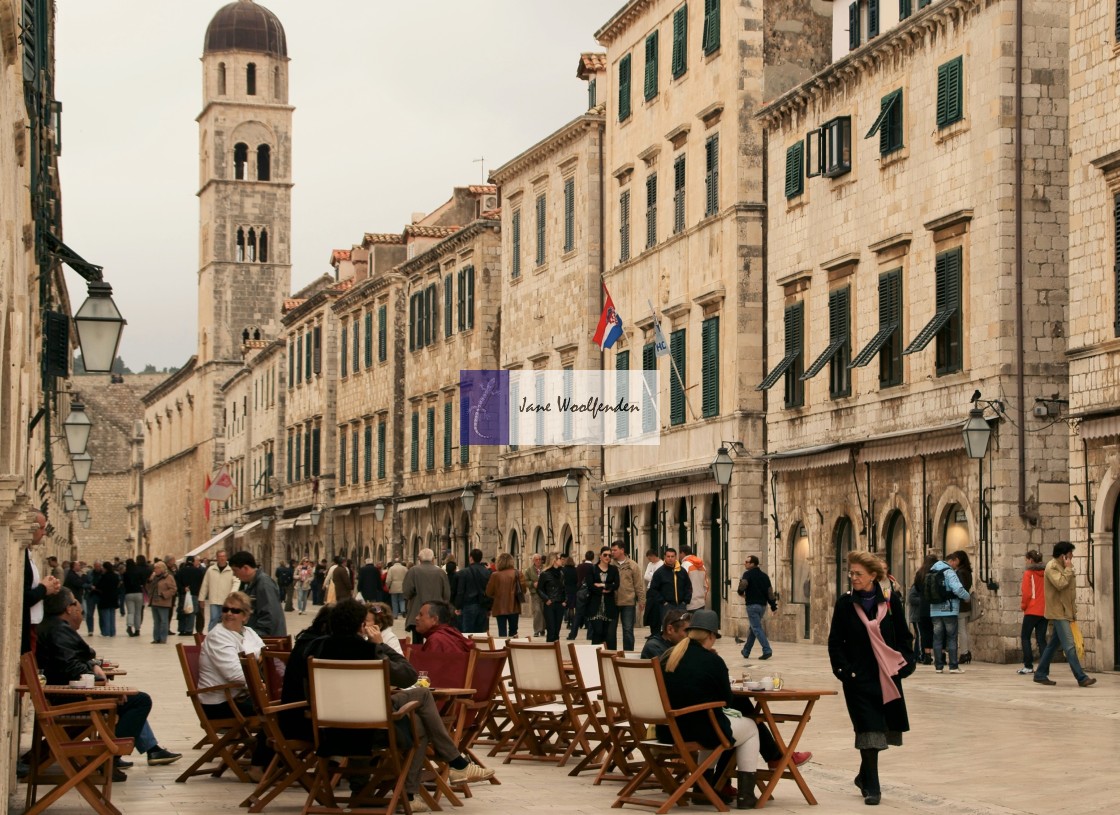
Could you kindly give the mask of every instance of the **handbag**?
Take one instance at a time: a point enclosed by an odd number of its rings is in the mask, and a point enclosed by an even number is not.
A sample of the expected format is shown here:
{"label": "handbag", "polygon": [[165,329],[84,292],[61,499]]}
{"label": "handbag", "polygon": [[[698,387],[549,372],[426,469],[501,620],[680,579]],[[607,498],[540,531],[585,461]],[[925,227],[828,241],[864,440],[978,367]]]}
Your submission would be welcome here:
{"label": "handbag", "polygon": [[576,595],[576,609],[579,614],[585,615],[590,601],[590,592],[587,583],[582,583],[577,590]]}
{"label": "handbag", "polygon": [[1070,625],[1076,653],[1079,660],[1083,660],[1085,651],[1083,637],[1080,631],[1077,621],[1072,621]]}
{"label": "handbag", "polygon": [[480,585],[480,576],[477,569],[474,574],[474,578],[478,589],[478,604],[483,610],[488,612],[492,609],[494,601],[492,597],[487,594],[485,590],[485,585]]}
{"label": "handbag", "polygon": [[515,575],[515,582],[514,597],[516,604],[521,605],[525,602],[525,596],[521,580],[520,575]]}

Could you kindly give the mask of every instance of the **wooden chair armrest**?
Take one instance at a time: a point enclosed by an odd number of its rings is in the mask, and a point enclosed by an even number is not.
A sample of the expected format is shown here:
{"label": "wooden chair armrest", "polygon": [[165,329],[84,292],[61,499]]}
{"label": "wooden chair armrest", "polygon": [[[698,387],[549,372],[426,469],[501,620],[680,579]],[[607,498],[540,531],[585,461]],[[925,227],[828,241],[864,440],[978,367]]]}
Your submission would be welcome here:
{"label": "wooden chair armrest", "polygon": [[110,727],[110,724],[98,711],[90,718],[98,738],[113,755],[126,755],[132,752],[134,745],[134,739],[128,739],[127,749],[117,744],[114,727]]}
{"label": "wooden chair armrest", "polygon": [[725,702],[721,701],[710,702],[694,705],[685,708],[669,710],[669,715],[674,718],[693,713],[708,710],[713,710],[722,709],[727,706]]}
{"label": "wooden chair armrest", "polygon": [[245,689],[246,685],[238,683],[226,683],[215,686],[203,687],[198,688],[194,691],[187,691],[187,696],[197,696],[206,693],[236,689]]}
{"label": "wooden chair armrest", "polygon": [[394,711],[390,717],[394,720],[401,719],[415,710],[419,707],[420,703],[413,699]]}
{"label": "wooden chair armrest", "polygon": [[307,708],[309,703],[306,701],[298,701],[288,703],[272,705],[267,706],[262,712],[266,715],[270,715],[291,710]]}
{"label": "wooden chair armrest", "polygon": [[42,719],[52,719],[56,717],[86,713],[103,710],[114,710],[117,706],[117,702],[111,699],[97,700],[87,699],[53,707],[49,710],[37,713],[38,717]]}

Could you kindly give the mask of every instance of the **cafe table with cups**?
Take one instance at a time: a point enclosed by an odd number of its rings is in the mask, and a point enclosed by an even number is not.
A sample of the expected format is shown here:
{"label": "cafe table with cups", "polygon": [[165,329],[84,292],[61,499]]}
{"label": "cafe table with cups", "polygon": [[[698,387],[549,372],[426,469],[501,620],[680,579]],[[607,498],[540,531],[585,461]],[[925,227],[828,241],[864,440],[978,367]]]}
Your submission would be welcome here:
{"label": "cafe table with cups", "polygon": [[[795,751],[809,721],[814,706],[823,696],[835,696],[837,691],[798,688],[789,686],[779,672],[771,671],[757,678],[745,669],[740,675],[731,677],[732,691],[735,695],[750,698],[756,705],[755,719],[766,724],[782,754],[780,760],[769,768],[758,770],[758,780],[766,782],[755,806],[761,808],[770,800],[779,781],[783,779],[794,780],[808,804],[816,806],[817,802],[793,758]],[[780,724],[795,726],[787,739],[778,728]],[[775,706],[780,706],[782,710],[775,710]]]}

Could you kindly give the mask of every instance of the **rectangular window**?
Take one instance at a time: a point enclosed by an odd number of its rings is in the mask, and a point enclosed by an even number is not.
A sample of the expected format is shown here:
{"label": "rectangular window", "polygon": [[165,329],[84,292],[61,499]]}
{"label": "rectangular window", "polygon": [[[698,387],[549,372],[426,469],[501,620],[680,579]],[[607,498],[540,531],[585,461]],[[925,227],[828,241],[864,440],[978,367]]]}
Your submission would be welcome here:
{"label": "rectangular window", "polygon": [[644,97],[647,102],[658,95],[658,31],[654,30],[647,37],[645,41],[645,64],[644,87]]}
{"label": "rectangular window", "polygon": [[880,368],[879,385],[883,388],[902,384],[903,379],[902,340],[901,318],[902,314],[902,277],[901,268],[880,276],[879,285],[879,302],[880,333],[884,338],[878,351]]}
{"label": "rectangular window", "polygon": [[[642,397],[642,434],[653,432],[656,428],[651,394],[644,391]],[[657,361],[655,346],[652,342],[643,345],[642,354],[642,371],[657,371]]]}
{"label": "rectangular window", "polygon": [[317,426],[312,428],[310,433],[311,469],[310,475],[317,478],[320,474],[321,454],[321,428]]}
{"label": "rectangular window", "polygon": [[851,120],[848,115],[831,119],[823,125],[807,134],[805,142],[808,167],[806,177],[815,177],[821,175],[831,178],[848,173],[851,169]]}
{"label": "rectangular window", "polygon": [[787,149],[785,167],[785,195],[787,199],[793,198],[802,194],[804,189],[804,142],[798,142]]}
{"label": "rectangular window", "polygon": [[935,264],[935,298],[936,310],[933,317],[903,351],[905,356],[922,350],[936,337],[936,369],[939,376],[960,370],[962,364],[961,353],[961,267],[962,249],[958,248],[937,254]]}
{"label": "rectangular window", "polygon": [[294,468],[293,459],[293,437],[290,430],[287,435],[287,483],[293,483],[293,472]]}
{"label": "rectangular window", "polygon": [[546,239],[547,233],[546,210],[546,198],[543,193],[536,198],[536,264],[538,267],[544,264],[546,260]]}
{"label": "rectangular window", "polygon": [[880,5],[879,0],[868,0],[868,40],[880,34]]}
{"label": "rectangular window", "polygon": [[428,344],[431,344],[438,340],[439,324],[438,312],[439,310],[439,293],[436,283],[430,283],[426,289],[425,296],[427,309],[426,324],[428,331]]}
{"label": "rectangular window", "polygon": [[386,422],[379,419],[377,429],[377,479],[383,479],[386,477]]}
{"label": "rectangular window", "polygon": [[301,384],[303,379],[303,336],[302,333],[297,336],[295,361],[296,385]]}
{"label": "rectangular window", "polygon": [[850,308],[850,291],[848,287],[829,292],[829,344],[804,373],[800,379],[807,380],[817,375],[826,364],[830,365],[830,394],[832,398],[850,395],[850,373],[849,369],[850,355]]}
{"label": "rectangular window", "polygon": [[372,481],[373,469],[373,428],[371,424],[365,424],[363,428],[364,458],[364,464],[363,477],[365,482],[368,483]]}
{"label": "rectangular window", "polygon": [[359,461],[360,457],[359,438],[359,429],[357,425],[354,425],[351,431],[351,470],[353,483],[357,484],[359,479]]}
{"label": "rectangular window", "polygon": [[705,0],[705,8],[703,30],[703,49],[706,56],[720,49],[720,0]]}
{"label": "rectangular window", "polygon": [[461,268],[458,272],[458,299],[457,303],[458,319],[458,326],[460,331],[467,330],[473,328],[474,320],[475,272],[473,265]]}
{"label": "rectangular window", "polygon": [[[1114,335],[1120,338],[1120,193],[1114,196],[1114,314]],[[1117,11],[1120,13],[1120,6]]]}
{"label": "rectangular window", "polygon": [[312,435],[311,428],[307,427],[304,431],[304,478],[309,479],[312,474]]}
{"label": "rectangular window", "polygon": [[294,379],[295,373],[295,358],[293,341],[289,339],[287,348],[288,354],[288,373],[287,386],[290,391],[293,388],[295,383]]}
{"label": "rectangular window", "polygon": [[849,49],[854,50],[859,47],[861,39],[860,34],[860,10],[858,2],[852,2],[849,6]]}
{"label": "rectangular window", "polygon": [[521,271],[521,212],[519,208],[512,212],[511,231],[511,277],[516,278],[520,277]]}
{"label": "rectangular window", "polygon": [[936,113],[937,127],[944,127],[963,118],[963,57],[958,57],[938,67]]}
{"label": "rectangular window", "polygon": [[[409,350],[413,352],[416,348],[417,315],[416,308],[417,296],[413,293],[409,298],[409,313],[408,336]],[[355,322],[355,331],[357,331],[357,325]]]}
{"label": "rectangular window", "polygon": [[564,235],[563,250],[566,254],[574,249],[574,178],[567,178],[564,183]]}
{"label": "rectangular window", "polygon": [[[618,400],[629,401],[628,381],[629,369],[629,351],[618,351],[616,355],[616,395]],[[620,439],[626,439],[629,433],[629,414],[621,410],[616,416],[616,436]]]}
{"label": "rectangular window", "polygon": [[702,322],[701,353],[702,403],[702,416],[706,418],[719,416],[719,316],[714,316]]}
{"label": "rectangular window", "polygon": [[624,262],[630,259],[630,190],[621,192],[620,199],[619,234],[620,246],[620,262]]}
{"label": "rectangular window", "polygon": [[443,464],[444,468],[450,468],[452,463],[452,403],[447,401],[444,405],[443,418]]}
{"label": "rectangular window", "polygon": [[313,366],[313,354],[312,333],[309,328],[305,334],[305,379],[309,384],[312,378]]}
{"label": "rectangular window", "polygon": [[352,334],[351,338],[352,342],[351,351],[351,372],[358,373],[360,369],[360,361],[359,357],[360,351],[360,340],[359,327],[357,315],[355,315],[352,324]]}
{"label": "rectangular window", "polygon": [[719,137],[717,133],[705,141],[705,185],[706,193],[705,218],[717,214],[719,207]]}
{"label": "rectangular window", "polygon": [[681,154],[674,161],[674,192],[673,197],[674,219],[673,233],[677,234],[683,231],[685,227],[685,200],[686,160],[685,155]]}
{"label": "rectangular window", "polygon": [[800,406],[803,402],[803,383],[801,379],[803,371],[803,302],[797,302],[786,307],[784,314],[784,355],[778,363],[767,375],[756,390],[768,390],[780,379],[784,377],[785,381],[784,403],[786,407]]}
{"label": "rectangular window", "polygon": [[631,113],[631,54],[626,54],[621,58],[618,68],[618,120],[622,122],[629,118]]}
{"label": "rectangular window", "polygon": [[[543,441],[544,425],[544,417],[541,412],[537,412],[534,417],[534,444],[541,445]],[[535,374],[535,400],[537,404],[543,404],[545,401],[544,379],[541,373]]]}
{"label": "rectangular window", "polygon": [[657,173],[651,173],[646,180],[646,249],[650,248],[657,244]]}
{"label": "rectangular window", "polygon": [[321,326],[315,326],[312,330],[311,336],[313,340],[313,372],[317,375],[321,374],[322,366],[321,337]]}
{"label": "rectangular window", "polygon": [[[509,433],[509,450],[515,453],[519,448],[519,443],[520,439],[519,432],[519,422],[511,422]],[[511,382],[510,387],[510,405],[518,405],[521,401],[520,390],[519,385],[515,382]],[[467,419],[466,415],[461,414],[461,421]]]}
{"label": "rectangular window", "polygon": [[429,407],[426,411],[426,440],[425,461],[426,469],[430,470],[434,469],[435,463],[435,407]]}
{"label": "rectangular window", "polygon": [[454,306],[453,289],[454,283],[451,275],[449,272],[444,279],[444,327],[445,337],[451,337],[453,333],[453,322]]}
{"label": "rectangular window", "polygon": [[364,317],[365,349],[364,362],[366,368],[372,367],[373,361],[373,313],[370,311],[366,311]]}
{"label": "rectangular window", "polygon": [[878,132],[880,154],[884,156],[903,148],[903,108],[902,89],[897,89],[881,99],[881,107],[879,115],[864,138],[871,138]]}
{"label": "rectangular window", "polygon": [[686,329],[681,328],[670,333],[670,356],[673,361],[675,370],[670,372],[670,421],[673,426],[685,423],[686,418],[685,407],[685,388],[683,383],[687,381],[686,361]]}
{"label": "rectangular window", "polygon": [[907,19],[912,13],[912,0],[899,0],[899,20],[901,21]]}
{"label": "rectangular window", "polygon": [[687,3],[673,13],[672,73],[674,79],[678,78],[687,72]]}
{"label": "rectangular window", "polygon": [[420,418],[418,410],[413,410],[411,417],[410,463],[410,468],[413,473],[419,471],[419,448]]}
{"label": "rectangular window", "polygon": [[[563,369],[563,398],[570,401],[573,397],[574,385],[574,373],[572,368],[569,366]],[[573,437],[573,414],[569,411],[564,411],[562,433],[564,441],[571,441]]]}
{"label": "rectangular window", "polygon": [[340,431],[339,442],[339,476],[338,480],[339,486],[345,486],[347,477],[347,438],[345,434],[345,427]]}
{"label": "rectangular window", "polygon": [[597,83],[596,79],[591,79],[588,84],[588,109],[594,108],[597,104]]}
{"label": "rectangular window", "polygon": [[341,327],[340,360],[340,373],[342,378],[346,378],[348,374],[347,356],[348,348],[348,325],[344,323]]}
{"label": "rectangular window", "polygon": [[378,309],[378,362],[384,362],[387,360],[387,305],[381,305]]}

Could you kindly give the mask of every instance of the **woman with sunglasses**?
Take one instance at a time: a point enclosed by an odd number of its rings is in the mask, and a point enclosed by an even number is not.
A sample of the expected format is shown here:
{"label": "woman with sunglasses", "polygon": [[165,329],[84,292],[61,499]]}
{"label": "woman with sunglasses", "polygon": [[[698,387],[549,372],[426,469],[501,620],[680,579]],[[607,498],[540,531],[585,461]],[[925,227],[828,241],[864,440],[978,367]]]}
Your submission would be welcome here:
{"label": "woman with sunglasses", "polygon": [[588,588],[588,598],[585,618],[587,622],[592,644],[600,644],[605,642],[609,631],[616,625],[618,614],[615,595],[620,584],[620,572],[612,560],[610,548],[603,548],[600,553],[598,562],[588,573],[585,582]]}

